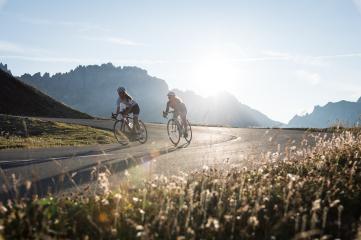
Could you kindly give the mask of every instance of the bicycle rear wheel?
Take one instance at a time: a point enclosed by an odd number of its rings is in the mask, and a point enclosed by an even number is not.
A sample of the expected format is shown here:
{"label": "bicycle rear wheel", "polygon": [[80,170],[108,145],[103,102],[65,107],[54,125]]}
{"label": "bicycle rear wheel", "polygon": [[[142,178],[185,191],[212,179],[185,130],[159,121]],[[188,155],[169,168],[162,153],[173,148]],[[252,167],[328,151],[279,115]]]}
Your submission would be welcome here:
{"label": "bicycle rear wheel", "polygon": [[187,137],[184,137],[188,144],[189,143],[190,143],[192,139],[192,130],[190,122],[187,120],[187,126],[186,131],[187,133]]}
{"label": "bicycle rear wheel", "polygon": [[129,140],[125,132],[125,125],[124,121],[118,120],[116,121],[115,122],[113,128],[114,135],[116,139],[121,145],[125,145],[129,144]]}
{"label": "bicycle rear wheel", "polygon": [[180,129],[180,125],[179,124],[176,120],[172,119],[171,118],[168,122],[167,127],[168,136],[170,140],[175,146],[179,143],[181,135]]}
{"label": "bicycle rear wheel", "polygon": [[139,136],[138,141],[142,144],[146,143],[147,139],[148,135],[147,137],[147,130],[145,125],[140,119],[139,122]]}

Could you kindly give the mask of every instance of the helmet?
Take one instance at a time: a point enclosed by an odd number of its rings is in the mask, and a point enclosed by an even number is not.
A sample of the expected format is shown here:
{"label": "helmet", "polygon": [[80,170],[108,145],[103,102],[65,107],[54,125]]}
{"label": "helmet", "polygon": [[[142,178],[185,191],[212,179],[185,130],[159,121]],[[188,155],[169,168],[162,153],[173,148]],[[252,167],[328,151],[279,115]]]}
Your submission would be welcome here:
{"label": "helmet", "polygon": [[117,92],[120,93],[124,93],[125,92],[125,88],[123,87],[118,87]]}
{"label": "helmet", "polygon": [[175,96],[176,94],[172,91],[171,91],[167,94],[168,98],[170,96]]}

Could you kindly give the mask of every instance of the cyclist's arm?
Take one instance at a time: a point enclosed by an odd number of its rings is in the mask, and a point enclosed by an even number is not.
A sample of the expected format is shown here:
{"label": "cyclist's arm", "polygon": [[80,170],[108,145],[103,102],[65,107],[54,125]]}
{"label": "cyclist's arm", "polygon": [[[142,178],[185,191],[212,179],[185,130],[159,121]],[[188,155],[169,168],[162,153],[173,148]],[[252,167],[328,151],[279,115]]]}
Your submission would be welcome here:
{"label": "cyclist's arm", "polygon": [[137,103],[133,100],[131,98],[130,102],[130,105],[125,108],[123,112],[122,110],[122,114],[124,115],[128,115],[128,114],[131,110],[131,109],[137,105]]}
{"label": "cyclist's arm", "polygon": [[114,113],[119,114],[120,110],[120,100],[121,99],[117,98],[116,105],[116,112]]}
{"label": "cyclist's arm", "polygon": [[168,101],[167,103],[165,112],[168,113],[169,111],[170,106],[170,102]]}

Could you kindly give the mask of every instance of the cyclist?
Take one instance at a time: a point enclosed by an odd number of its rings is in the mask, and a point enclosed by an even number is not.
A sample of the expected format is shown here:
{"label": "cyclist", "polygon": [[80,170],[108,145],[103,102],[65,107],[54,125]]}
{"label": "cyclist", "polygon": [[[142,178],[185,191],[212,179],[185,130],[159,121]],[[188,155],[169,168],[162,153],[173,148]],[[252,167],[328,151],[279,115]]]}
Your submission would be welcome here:
{"label": "cyclist", "polygon": [[181,99],[172,91],[170,91],[167,95],[169,100],[167,103],[166,109],[167,110],[163,111],[163,117],[167,117],[167,116],[169,112],[169,108],[170,108],[174,109],[174,113],[176,117],[179,116],[181,117],[184,137],[186,137],[188,136],[187,127],[187,109],[185,105]]}
{"label": "cyclist", "polygon": [[[116,114],[120,114],[124,117],[131,113],[133,116],[134,126],[132,130],[135,135],[136,135],[140,128],[138,118],[140,111],[139,105],[138,104],[126,91],[124,87],[120,87],[117,89],[118,97],[116,104]],[[120,105],[123,104],[126,108],[122,111],[120,111]]]}

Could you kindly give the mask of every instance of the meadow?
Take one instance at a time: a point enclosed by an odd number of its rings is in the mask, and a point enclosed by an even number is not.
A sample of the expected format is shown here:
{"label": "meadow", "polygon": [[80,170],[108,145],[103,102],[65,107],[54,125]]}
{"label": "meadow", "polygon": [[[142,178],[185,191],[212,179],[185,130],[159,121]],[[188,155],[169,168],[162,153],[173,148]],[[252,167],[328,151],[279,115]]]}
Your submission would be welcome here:
{"label": "meadow", "polygon": [[117,143],[112,132],[81,125],[63,123],[51,121],[47,121],[35,118],[25,117],[19,117],[8,115],[0,115],[0,149],[21,148],[59,147],[60,146],[79,146],[95,144],[102,144]]}
{"label": "meadow", "polygon": [[104,167],[93,174],[97,183],[95,189],[84,185],[80,193],[41,198],[21,199],[0,203],[0,237],[8,239],[26,238],[33,239],[55,238],[64,239],[222,239],[361,239],[361,132],[345,130],[337,133],[313,133],[313,144],[305,139],[300,146],[288,146],[285,151],[263,155],[258,168],[248,169],[240,165],[228,165],[223,168],[208,167],[191,173],[168,177],[157,176],[145,182],[139,187],[126,180],[115,190],[110,190],[108,179],[110,172]]}

